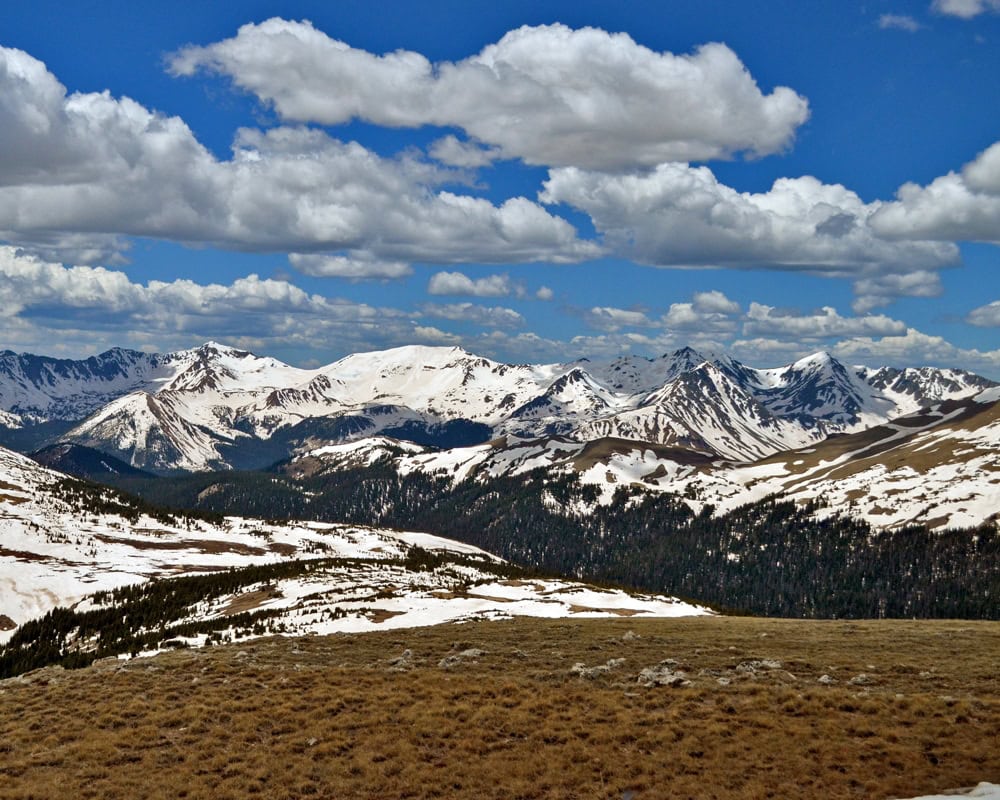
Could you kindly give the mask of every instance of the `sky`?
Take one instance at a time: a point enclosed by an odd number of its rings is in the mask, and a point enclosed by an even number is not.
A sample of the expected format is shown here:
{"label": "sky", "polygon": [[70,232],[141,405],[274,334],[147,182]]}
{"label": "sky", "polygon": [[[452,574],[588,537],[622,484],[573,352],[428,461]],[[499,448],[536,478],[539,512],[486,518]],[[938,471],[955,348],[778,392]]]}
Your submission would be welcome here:
{"label": "sky", "polygon": [[603,360],[630,353],[653,356],[687,345],[766,368],[823,350],[850,364],[954,366],[1000,379],[1000,0],[776,0],[763,4],[718,0],[660,2],[436,1],[57,2],[38,0],[0,6],[0,349],[78,358],[118,346],[165,352],[215,340],[309,368],[355,352],[412,344],[452,345],[507,362]]}

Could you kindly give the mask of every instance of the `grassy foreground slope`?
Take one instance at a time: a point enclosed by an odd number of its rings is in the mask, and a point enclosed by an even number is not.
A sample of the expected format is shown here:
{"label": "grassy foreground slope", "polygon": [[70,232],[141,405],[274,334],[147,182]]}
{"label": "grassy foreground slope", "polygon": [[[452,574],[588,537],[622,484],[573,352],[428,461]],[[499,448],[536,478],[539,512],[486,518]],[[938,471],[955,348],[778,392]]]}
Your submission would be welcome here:
{"label": "grassy foreground slope", "polygon": [[527,798],[685,798],[875,798],[906,797],[1000,778],[1000,623],[935,621],[820,622],[741,618],[633,620],[518,620],[325,637],[275,638],[123,662],[105,661],[75,672],[50,668],[0,683],[0,798],[59,797],[128,798],[430,798],[434,797]]}

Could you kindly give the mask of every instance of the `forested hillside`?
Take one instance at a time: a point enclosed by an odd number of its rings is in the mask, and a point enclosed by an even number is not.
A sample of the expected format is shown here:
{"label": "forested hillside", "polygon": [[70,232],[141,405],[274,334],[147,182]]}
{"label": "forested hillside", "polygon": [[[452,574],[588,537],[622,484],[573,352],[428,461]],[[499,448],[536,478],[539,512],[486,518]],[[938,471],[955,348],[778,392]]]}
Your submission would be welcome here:
{"label": "forested hillside", "polygon": [[585,579],[611,581],[646,590],[667,593],[756,614],[801,617],[926,617],[1000,618],[1000,535],[993,523],[974,530],[930,532],[920,526],[876,532],[864,521],[833,515],[817,521],[814,507],[798,507],[792,502],[765,500],[717,517],[708,509],[697,515],[673,495],[647,495],[636,489],[623,487],[608,506],[593,503],[595,488],[581,485],[574,476],[554,477],[542,471],[484,482],[468,481],[453,486],[447,479],[419,473],[403,476],[383,462],[372,466],[296,481],[278,473],[217,473],[131,484],[149,500],[166,505],[275,518],[307,518],[423,530],[474,544],[518,563]]}

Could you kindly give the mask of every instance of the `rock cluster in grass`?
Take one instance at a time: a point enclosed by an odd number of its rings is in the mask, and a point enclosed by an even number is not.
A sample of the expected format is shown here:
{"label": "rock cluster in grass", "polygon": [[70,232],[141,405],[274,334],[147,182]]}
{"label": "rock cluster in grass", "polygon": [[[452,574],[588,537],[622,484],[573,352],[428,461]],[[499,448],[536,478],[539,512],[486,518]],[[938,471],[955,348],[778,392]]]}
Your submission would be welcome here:
{"label": "rock cluster in grass", "polygon": [[598,677],[620,667],[627,660],[623,658],[613,658],[608,660],[605,664],[592,667],[587,667],[585,663],[581,662],[575,663],[569,670],[571,674],[577,675],[582,678],[593,679]]}
{"label": "rock cluster in grass", "polygon": [[681,670],[677,670],[678,662],[673,659],[667,659],[654,666],[644,668],[639,674],[637,681],[643,687],[662,686],[678,687],[691,685],[691,681],[687,677],[687,673]]}
{"label": "rock cluster in grass", "polygon": [[404,671],[410,668],[413,663],[413,654],[411,649],[407,648],[400,655],[389,660],[389,671]]}
{"label": "rock cluster in grass", "polygon": [[451,668],[460,665],[463,661],[470,660],[474,661],[486,655],[486,651],[476,648],[471,648],[450,654],[439,661],[438,666],[443,669]]}

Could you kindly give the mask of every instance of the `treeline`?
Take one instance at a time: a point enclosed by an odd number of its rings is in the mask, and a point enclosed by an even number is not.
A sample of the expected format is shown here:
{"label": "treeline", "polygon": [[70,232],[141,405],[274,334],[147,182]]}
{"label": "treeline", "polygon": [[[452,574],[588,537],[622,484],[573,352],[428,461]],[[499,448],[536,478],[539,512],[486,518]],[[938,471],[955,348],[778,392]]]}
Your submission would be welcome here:
{"label": "treeline", "polygon": [[276,519],[304,518],[422,530],[473,544],[518,563],[589,580],[608,581],[647,591],[662,592],[761,615],[820,618],[922,617],[927,618],[1000,618],[1000,535],[992,523],[973,530],[933,532],[919,526],[877,532],[862,520],[836,515],[816,520],[813,508],[771,498],[716,517],[709,507],[697,515],[677,497],[622,487],[608,506],[593,505],[597,488],[580,484],[574,475],[555,476],[545,471],[452,485],[446,477],[415,473],[403,477],[385,460],[374,465],[295,481],[279,473],[219,473],[160,480],[136,486],[150,501],[179,508],[196,508]]}
{"label": "treeline", "polygon": [[66,478],[51,486],[51,494],[68,505],[74,511],[80,513],[118,515],[135,524],[143,515],[166,525],[178,525],[197,520],[219,525],[224,521],[224,514],[194,507],[169,509],[146,498],[111,487],[76,478]]}
{"label": "treeline", "polygon": [[[209,642],[222,642],[221,631],[234,631],[236,635],[281,633],[285,626],[270,619],[285,613],[280,609],[262,610],[198,619],[198,606],[256,585],[266,586],[291,578],[338,568],[359,570],[372,565],[396,565],[415,572],[431,571],[444,567],[470,567],[498,578],[531,578],[541,573],[471,555],[430,551],[412,546],[404,558],[388,560],[333,558],[290,561],[230,569],[226,571],[152,581],[96,593],[89,599],[98,607],[84,612],[60,607],[20,626],[6,644],[0,647],[0,680],[53,664],[71,668],[85,667],[98,659],[154,649],[174,640],[209,633]],[[329,610],[335,619],[347,612],[333,607]]]}
{"label": "treeline", "polygon": [[190,623],[177,623],[190,615],[194,606],[240,590],[245,586],[296,576],[332,563],[331,558],[318,561],[295,561],[233,569],[223,572],[153,581],[95,594],[91,600],[102,608],[80,612],[60,607],[20,626],[0,651],[0,679],[52,664],[73,668],[86,666],[96,659],[155,648],[164,640],[233,628],[249,628],[269,615],[267,611],[241,614]]}

